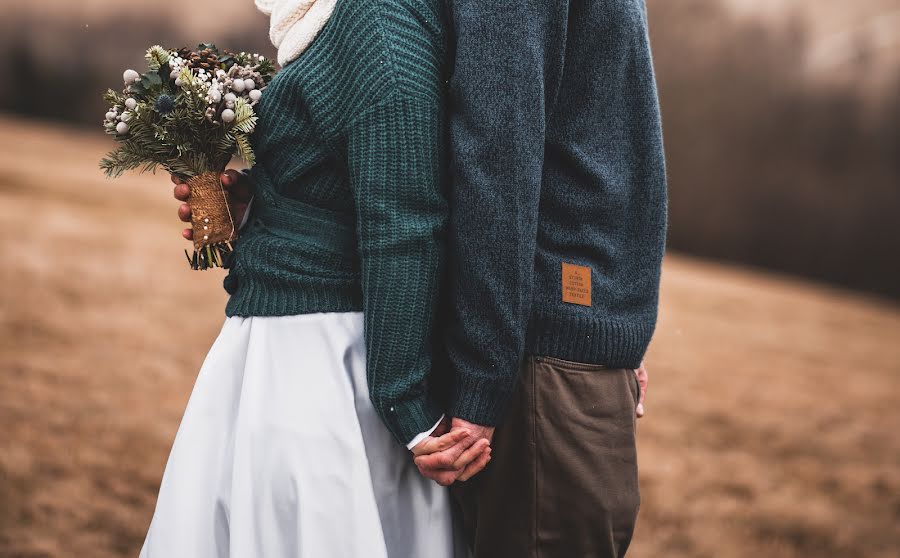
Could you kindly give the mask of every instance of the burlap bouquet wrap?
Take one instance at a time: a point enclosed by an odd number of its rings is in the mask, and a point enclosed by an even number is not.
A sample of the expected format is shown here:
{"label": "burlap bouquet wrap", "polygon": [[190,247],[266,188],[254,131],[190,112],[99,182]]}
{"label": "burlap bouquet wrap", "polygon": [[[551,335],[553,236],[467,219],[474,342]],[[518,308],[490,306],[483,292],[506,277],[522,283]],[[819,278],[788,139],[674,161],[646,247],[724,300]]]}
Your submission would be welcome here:
{"label": "burlap bouquet wrap", "polygon": [[223,267],[232,251],[232,243],[236,238],[237,227],[230,209],[226,192],[221,182],[221,174],[217,172],[205,172],[186,180],[191,192],[188,203],[191,208],[194,250],[193,255],[186,254],[193,269],[206,269],[212,267]]}

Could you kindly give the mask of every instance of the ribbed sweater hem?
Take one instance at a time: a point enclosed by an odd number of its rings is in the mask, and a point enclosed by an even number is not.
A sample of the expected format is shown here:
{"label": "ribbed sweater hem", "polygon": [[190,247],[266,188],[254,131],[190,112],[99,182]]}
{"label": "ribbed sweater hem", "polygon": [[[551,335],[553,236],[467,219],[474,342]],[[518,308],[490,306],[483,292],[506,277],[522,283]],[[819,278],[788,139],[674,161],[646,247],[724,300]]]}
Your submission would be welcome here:
{"label": "ribbed sweater hem", "polygon": [[361,293],[358,284],[351,282],[327,281],[289,282],[256,281],[242,277],[233,281],[237,283],[225,309],[226,316],[278,316],[295,315],[325,312],[343,312],[362,311]]}
{"label": "ribbed sweater hem", "polygon": [[[579,363],[600,364],[610,368],[637,369],[640,365],[655,330],[655,320],[643,322],[629,322],[598,320],[591,318],[537,311],[531,315],[525,346],[525,355],[554,357]],[[478,371],[470,373],[461,370],[456,379],[456,394],[451,411],[453,415],[478,424],[495,425],[501,421],[517,383],[520,372],[516,369],[493,375]]]}
{"label": "ribbed sweater hem", "polygon": [[526,339],[526,354],[537,356],[548,356],[582,363],[601,364],[611,368],[622,368],[635,369],[639,367],[651,340],[655,327],[655,320],[640,322],[613,321],[568,315],[562,315],[539,311],[532,314]]}

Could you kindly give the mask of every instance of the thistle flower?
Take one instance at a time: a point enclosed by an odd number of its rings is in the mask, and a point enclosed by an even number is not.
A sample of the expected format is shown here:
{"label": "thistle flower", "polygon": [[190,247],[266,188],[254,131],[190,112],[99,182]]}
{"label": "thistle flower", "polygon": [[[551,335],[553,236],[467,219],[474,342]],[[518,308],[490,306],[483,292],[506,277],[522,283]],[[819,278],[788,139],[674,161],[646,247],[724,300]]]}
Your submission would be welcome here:
{"label": "thistle flower", "polygon": [[175,102],[174,98],[170,95],[166,94],[162,94],[158,96],[154,105],[155,110],[161,115],[166,115],[173,111],[175,107]]}

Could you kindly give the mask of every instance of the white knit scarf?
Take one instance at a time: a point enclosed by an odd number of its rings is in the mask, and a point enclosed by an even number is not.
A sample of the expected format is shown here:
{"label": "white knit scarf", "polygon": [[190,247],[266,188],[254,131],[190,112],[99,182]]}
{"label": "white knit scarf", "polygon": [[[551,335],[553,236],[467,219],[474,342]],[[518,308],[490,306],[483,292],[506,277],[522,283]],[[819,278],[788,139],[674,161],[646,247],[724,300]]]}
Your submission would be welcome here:
{"label": "white knit scarf", "polygon": [[277,56],[279,64],[283,66],[299,57],[313,41],[329,19],[338,0],[255,0],[255,4],[259,10],[270,17],[270,39],[272,43],[278,50]]}

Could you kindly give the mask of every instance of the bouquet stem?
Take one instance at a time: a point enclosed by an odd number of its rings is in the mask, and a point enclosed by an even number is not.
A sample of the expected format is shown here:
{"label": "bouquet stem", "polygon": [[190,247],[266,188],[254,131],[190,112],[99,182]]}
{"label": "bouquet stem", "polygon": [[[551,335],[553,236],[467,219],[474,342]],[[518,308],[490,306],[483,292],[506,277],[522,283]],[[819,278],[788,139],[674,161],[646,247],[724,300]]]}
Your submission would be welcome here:
{"label": "bouquet stem", "polygon": [[233,249],[231,242],[236,238],[236,226],[228,204],[227,196],[218,172],[206,172],[190,178],[187,182],[190,188],[190,196],[187,204],[191,207],[194,250],[192,255],[184,251],[193,270],[203,270],[213,267],[224,267],[226,259]]}

